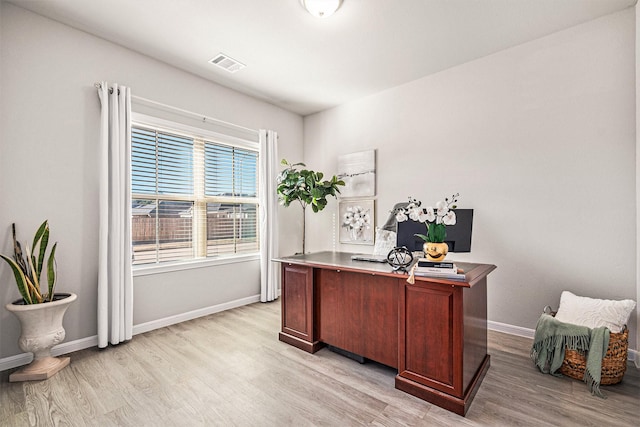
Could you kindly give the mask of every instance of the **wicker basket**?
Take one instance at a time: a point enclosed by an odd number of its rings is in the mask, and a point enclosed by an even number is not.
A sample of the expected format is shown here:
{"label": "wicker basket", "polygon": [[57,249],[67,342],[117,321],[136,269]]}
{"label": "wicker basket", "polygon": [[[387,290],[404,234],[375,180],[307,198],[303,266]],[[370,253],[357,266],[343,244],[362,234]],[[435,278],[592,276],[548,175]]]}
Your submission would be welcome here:
{"label": "wicker basket", "polygon": [[[628,337],[628,330],[626,326],[622,333],[610,333],[609,343],[606,354],[602,361],[601,380],[601,385],[609,385],[621,382],[626,371],[627,365]],[[576,350],[565,349],[565,357],[560,370],[562,374],[578,380],[583,380],[586,367],[586,358],[584,353]]]}
{"label": "wicker basket", "polygon": [[[626,371],[627,365],[628,341],[628,329],[625,325],[622,332],[618,333],[610,333],[610,338],[606,354],[602,361],[601,370],[601,385],[611,385],[621,382]],[[586,366],[586,354],[582,352],[565,348],[565,356],[560,371],[563,375],[583,381]],[[555,316],[556,312],[548,305],[543,309],[543,313],[549,314]]]}

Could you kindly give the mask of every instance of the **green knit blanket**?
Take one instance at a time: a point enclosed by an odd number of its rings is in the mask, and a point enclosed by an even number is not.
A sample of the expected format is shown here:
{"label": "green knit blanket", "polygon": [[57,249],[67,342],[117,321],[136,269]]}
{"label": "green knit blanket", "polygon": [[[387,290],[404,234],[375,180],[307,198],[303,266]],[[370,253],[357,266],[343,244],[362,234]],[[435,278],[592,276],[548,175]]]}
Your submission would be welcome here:
{"label": "green knit blanket", "polygon": [[592,395],[606,398],[600,390],[602,360],[608,347],[609,339],[609,330],[605,327],[591,329],[587,327],[560,322],[548,314],[542,314],[537,323],[534,340],[530,355],[532,359],[541,372],[561,377],[559,371],[565,356],[565,348],[587,352],[586,368],[583,380],[587,385]]}

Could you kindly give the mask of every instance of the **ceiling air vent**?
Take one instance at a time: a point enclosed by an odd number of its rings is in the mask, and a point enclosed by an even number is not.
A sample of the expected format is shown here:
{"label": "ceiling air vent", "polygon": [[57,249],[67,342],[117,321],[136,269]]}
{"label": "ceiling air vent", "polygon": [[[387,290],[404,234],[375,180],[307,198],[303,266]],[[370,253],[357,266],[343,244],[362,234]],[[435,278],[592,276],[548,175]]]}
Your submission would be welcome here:
{"label": "ceiling air vent", "polygon": [[245,65],[222,53],[220,53],[208,62],[211,63],[231,73],[234,73],[245,67]]}

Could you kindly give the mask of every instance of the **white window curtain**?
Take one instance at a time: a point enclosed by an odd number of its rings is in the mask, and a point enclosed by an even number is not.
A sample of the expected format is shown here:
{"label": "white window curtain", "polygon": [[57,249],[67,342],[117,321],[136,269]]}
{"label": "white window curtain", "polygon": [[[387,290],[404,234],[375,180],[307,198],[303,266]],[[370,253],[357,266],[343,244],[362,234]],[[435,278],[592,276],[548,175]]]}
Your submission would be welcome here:
{"label": "white window curtain", "polygon": [[113,84],[110,88],[107,82],[97,84],[101,106],[100,161],[99,171],[100,175],[99,207],[100,213],[99,242],[98,313],[98,346],[102,348],[131,339],[133,326],[133,298],[131,240],[131,174],[130,170],[131,136],[131,96],[129,87]]}
{"label": "white window curtain", "polygon": [[259,130],[259,137],[260,149],[259,158],[260,166],[259,185],[260,227],[261,292],[260,302],[274,301],[278,296],[278,286],[280,282],[280,273],[279,264],[272,262],[273,258],[278,256],[279,247],[278,240],[278,220],[277,215],[278,203],[276,189],[276,178],[278,170],[277,133],[270,130]]}

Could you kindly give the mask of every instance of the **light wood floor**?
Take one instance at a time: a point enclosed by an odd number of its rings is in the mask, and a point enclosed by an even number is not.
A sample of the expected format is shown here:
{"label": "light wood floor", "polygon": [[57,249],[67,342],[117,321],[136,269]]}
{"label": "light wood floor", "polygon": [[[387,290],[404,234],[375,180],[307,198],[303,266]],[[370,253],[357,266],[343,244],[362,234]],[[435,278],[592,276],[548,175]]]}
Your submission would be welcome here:
{"label": "light wood floor", "polygon": [[529,358],[530,340],[492,332],[489,336],[491,367],[466,417],[461,417],[394,389],[395,370],[373,363],[360,364],[324,349],[312,355],[277,341],[280,324],[280,305],[276,303],[253,304],[136,336],[131,342],[105,350],[89,349],[71,354],[71,365],[46,382],[8,383],[9,371],[0,373],[0,426],[47,426],[51,425],[92,426],[355,426],[363,425],[392,426],[637,426],[640,419],[640,373],[631,364],[621,385],[602,387],[609,399],[604,400],[590,395],[582,382],[539,374]]}

